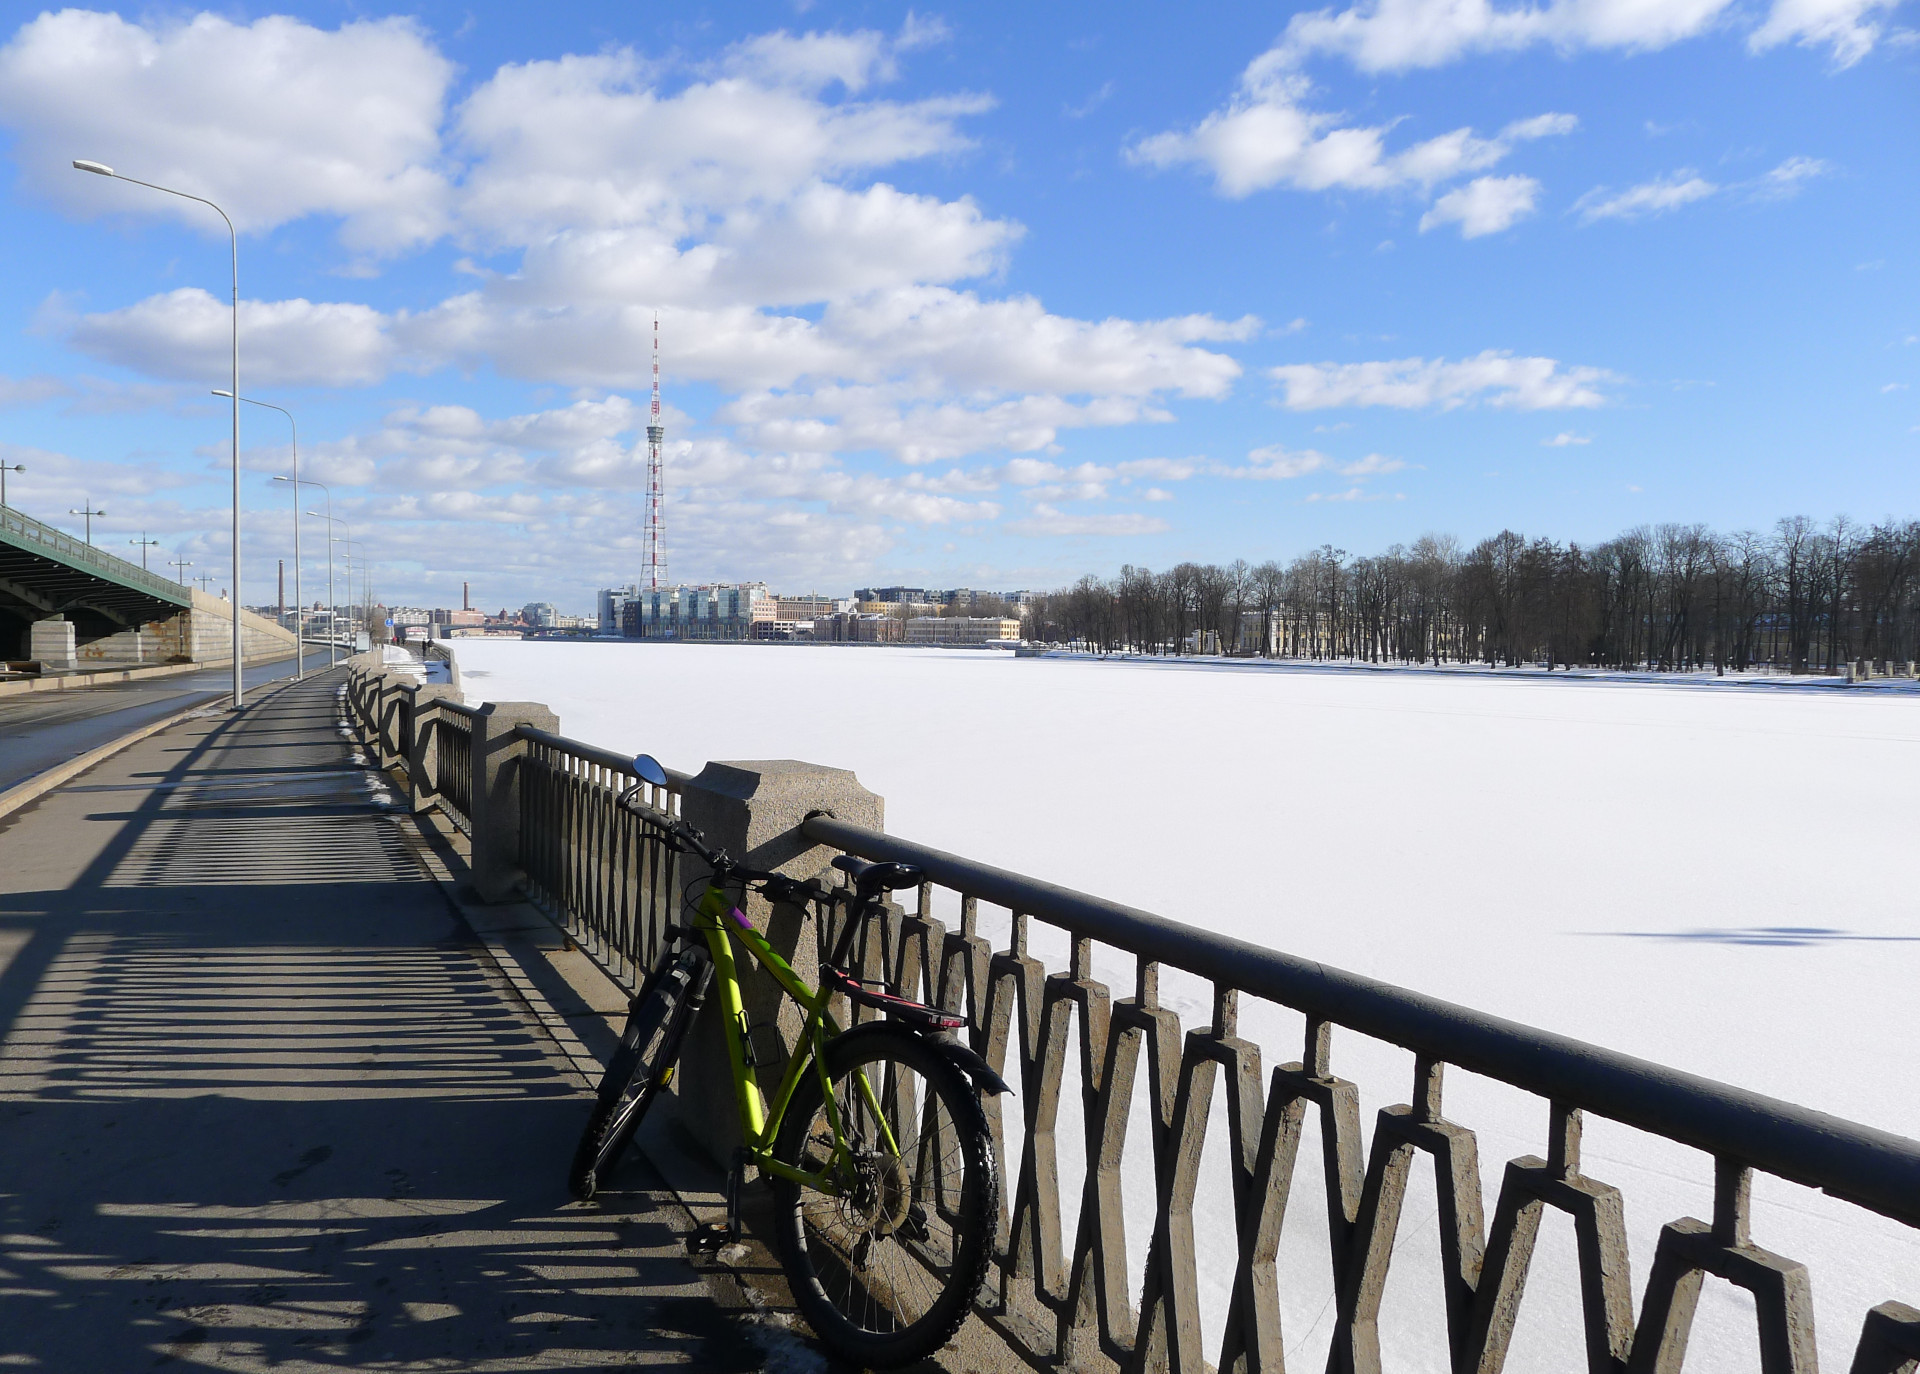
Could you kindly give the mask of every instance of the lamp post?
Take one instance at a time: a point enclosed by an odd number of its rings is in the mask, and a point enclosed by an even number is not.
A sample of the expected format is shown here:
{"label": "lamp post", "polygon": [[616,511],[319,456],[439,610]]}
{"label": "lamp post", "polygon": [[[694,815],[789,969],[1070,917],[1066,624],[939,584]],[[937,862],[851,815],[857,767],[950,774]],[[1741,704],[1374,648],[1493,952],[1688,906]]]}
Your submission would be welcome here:
{"label": "lamp post", "polygon": [[107,513],[103,510],[91,508],[90,500],[83,503],[83,507],[69,510],[68,514],[82,514],[85,518],[85,541],[91,547],[91,519],[96,516],[103,516]]}
{"label": "lamp post", "polygon": [[26,470],[24,465],[18,464],[10,465],[0,464],[0,507],[6,506],[5,491],[6,474],[9,472],[22,473]]}
{"label": "lamp post", "polygon": [[176,568],[176,580],[183,586],[186,580],[184,569],[193,565],[192,560],[180,560],[168,560],[168,565]]}
{"label": "lamp post", "polygon": [[[292,492],[294,499],[294,540],[296,599],[296,608],[303,604],[302,597],[298,478],[297,425],[291,412],[280,406],[244,397],[239,397],[247,403],[277,411],[288,418],[292,432]],[[304,639],[302,614],[296,610],[296,681],[304,679]],[[230,393],[215,389],[211,394],[221,397],[229,397]]]}
{"label": "lamp post", "polygon": [[116,179],[203,204],[217,211],[229,229],[232,261],[231,399],[232,510],[231,514],[232,640],[232,709],[239,710],[243,703],[243,630],[241,616],[241,546],[239,434],[238,329],[237,233],[229,216],[220,206],[205,198],[121,175],[105,164],[90,160],[74,160],[72,164],[75,169]]}
{"label": "lamp post", "polygon": [[[304,485],[320,488],[325,495],[327,513],[323,518],[317,512],[304,512],[311,516],[332,520],[330,513],[330,488],[324,483],[297,477],[297,452],[295,454],[295,476],[275,475],[272,480],[288,482],[295,498],[296,565],[299,557],[298,522],[301,511],[298,487]],[[333,572],[331,550],[330,546],[328,550],[329,599],[329,666],[335,663],[335,646],[333,642]],[[296,598],[300,596],[298,567],[296,567]]]}
{"label": "lamp post", "polygon": [[209,586],[214,577],[211,574],[203,573],[194,575],[193,581],[200,583],[202,592],[210,596]]}
{"label": "lamp post", "polygon": [[[353,600],[353,564],[354,558],[350,547],[357,546],[364,549],[364,542],[355,539],[342,537],[334,541],[350,546],[346,554],[348,562],[348,582],[349,602]],[[363,594],[370,595],[370,589],[367,582],[367,568],[364,552],[360,559]],[[371,643],[371,628],[363,623],[362,628],[367,629]]]}
{"label": "lamp post", "polygon": [[143,572],[148,570],[148,557],[147,550],[151,547],[158,547],[160,541],[147,539],[143,530],[139,539],[132,539],[127,542],[132,545],[136,545],[141,548],[142,566]]}
{"label": "lamp post", "polygon": [[[328,551],[329,599],[330,664],[334,663],[333,655],[337,646],[338,606],[333,579],[334,561],[332,543],[336,542],[330,530]],[[346,525],[345,519],[330,516],[330,490],[327,495],[328,513],[306,511],[307,515],[328,520],[330,524]],[[349,598],[351,598],[351,586],[349,582]],[[318,483],[307,483],[311,485],[323,485]]]}

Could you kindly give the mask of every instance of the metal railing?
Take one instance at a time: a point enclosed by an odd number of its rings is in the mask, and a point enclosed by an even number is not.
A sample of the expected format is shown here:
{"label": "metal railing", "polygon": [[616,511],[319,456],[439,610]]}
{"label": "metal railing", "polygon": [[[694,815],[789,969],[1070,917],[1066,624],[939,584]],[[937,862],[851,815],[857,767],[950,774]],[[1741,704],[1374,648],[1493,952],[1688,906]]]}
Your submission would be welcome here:
{"label": "metal railing", "polygon": [[463,705],[442,701],[432,707],[425,727],[434,732],[433,747],[434,766],[429,777],[423,779],[423,786],[429,789],[435,802],[457,827],[471,834],[473,772],[472,743],[474,710]]}
{"label": "metal railing", "polygon": [[70,566],[89,570],[109,579],[151,594],[177,605],[191,605],[191,595],[183,585],[105,552],[92,545],[9,507],[0,507],[0,538],[19,547],[44,554]]}
{"label": "metal railing", "polygon": [[[527,743],[520,789],[522,852],[528,894],[624,984],[635,988],[660,955],[664,927],[674,918],[682,883],[678,855],[665,845],[660,831],[617,803],[622,792],[638,783],[630,758],[522,725],[514,734]],[[686,775],[670,772],[666,788],[642,784],[641,802],[663,814],[676,814]]]}
{"label": "metal railing", "polygon": [[[1815,1188],[1905,1224],[1920,1227],[1920,1142],[1691,1075],[819,815],[801,826],[808,838],[869,860],[915,863],[927,874],[914,913],[889,916],[890,977],[901,993],[968,1015],[975,1049],[1020,1085],[1024,1138],[1005,1162],[1011,1184],[999,1247],[1005,1329],[1033,1355],[1080,1364],[1099,1354],[1129,1369],[1202,1370],[1193,1200],[1213,1092],[1224,1082],[1236,1227],[1234,1273],[1219,1368],[1282,1369],[1275,1256],[1306,1110],[1317,1113],[1326,1173],[1335,1308],[1330,1371],[1379,1371],[1378,1316],[1414,1154],[1435,1162],[1452,1369],[1495,1374],[1513,1334],[1543,1207],[1571,1213],[1580,1241],[1581,1314],[1590,1371],[1678,1371],[1703,1273],[1716,1275],[1753,1294],[1767,1373],[1816,1369],[1811,1287],[1806,1267],[1754,1245],[1748,1232],[1754,1170]],[[1712,1221],[1677,1220],[1663,1228],[1635,1321],[1621,1193],[1583,1173],[1579,1145],[1587,1112],[1706,1152],[1715,1160]],[[1511,1161],[1486,1233],[1474,1132],[1443,1117],[1442,1071],[1450,1064],[1542,1098],[1549,1155]],[[1157,1208],[1137,1314],[1130,1297],[1118,1167],[1141,1066],[1151,1070],[1152,1149]],[[1362,1150],[1357,1087],[1331,1072],[1336,1027],[1407,1049],[1416,1057],[1410,1102],[1379,1112],[1370,1154]],[[1890,1302],[1867,1314],[1854,1374],[1893,1374],[1920,1357],[1920,1311]],[[1261,1048],[1237,1034],[1243,995],[1300,1013],[1306,1025],[1302,1058],[1261,1073]],[[1187,1031],[1158,998],[1162,969],[1180,970],[1212,985],[1212,1024]],[[1083,1133],[1086,1167],[1076,1235],[1063,1237],[1055,1144],[1074,1125]],[[1134,995],[1117,1001],[1091,974],[1094,942],[1136,960]],[[1029,952],[1034,921],[1061,932],[1070,951],[1066,970],[1051,973]],[[1060,1125],[1062,1071],[1071,1054],[1082,1066],[1078,1120]],[[997,950],[978,932],[981,902],[1008,912],[1008,947]],[[958,897],[958,930],[932,916],[936,886]],[[997,1100],[986,1099],[997,1144],[1007,1145]]]}
{"label": "metal railing", "polygon": [[[869,860],[918,864],[926,878],[910,911],[893,906],[862,934],[862,976],[882,976],[901,994],[967,1015],[974,1049],[1017,1088],[1013,1099],[983,1099],[1006,1176],[995,1248],[997,1290],[981,1315],[1033,1367],[1264,1371],[1284,1369],[1278,1255],[1283,1226],[1296,1226],[1312,1195],[1288,1207],[1311,1112],[1319,1137],[1326,1245],[1331,1374],[1379,1374],[1381,1309],[1390,1264],[1408,1237],[1400,1216],[1417,1155],[1434,1164],[1447,1364],[1457,1374],[1498,1374],[1505,1366],[1545,1210],[1569,1216],[1578,1242],[1577,1312],[1589,1374],[1676,1374],[1705,1276],[1716,1276],[1752,1295],[1764,1374],[1811,1374],[1817,1367],[1811,1281],[1804,1265],[1756,1245],[1750,1233],[1755,1172],[1811,1187],[1908,1227],[1920,1227],[1920,1143],[816,814],[799,827],[806,840]],[[630,988],[653,963],[680,899],[680,867],[645,821],[615,804],[635,776],[625,756],[521,725],[519,841],[528,894]],[[1666,1223],[1635,1302],[1622,1192],[1584,1172],[1581,1145],[1586,1117],[1604,1118],[1712,1157],[1712,1215]],[[1443,1083],[1448,1065],[1537,1098],[1547,1154],[1509,1161],[1487,1225],[1475,1132],[1445,1116]],[[1414,1069],[1406,1102],[1379,1110],[1370,1141],[1362,1135],[1359,1087],[1334,1073],[1336,1033],[1410,1052]],[[1911,1374],[1920,1363],[1920,1311],[1890,1300],[1863,1316],[1851,1374]],[[1121,1170],[1130,1137],[1149,1166],[1153,1200],[1144,1271],[1130,1262]],[[1194,1214],[1203,1155],[1218,1156],[1230,1181],[1233,1233],[1201,1243]],[[1199,1277],[1202,1255],[1231,1263],[1223,1335],[1204,1349]],[[1304,1031],[1300,1057],[1269,1068],[1242,1019],[1265,1025],[1292,1016]],[[1208,1024],[1188,1027],[1161,995],[1163,973],[1211,990]],[[1132,964],[1132,995],[1118,998],[1094,974],[1096,948]],[[659,812],[675,814],[690,777],[676,773],[643,799]],[[1062,1188],[1061,1155],[1084,1159],[1084,1175]],[[439,719],[453,729],[462,709],[440,704]],[[1051,969],[1038,948],[1065,950]]]}

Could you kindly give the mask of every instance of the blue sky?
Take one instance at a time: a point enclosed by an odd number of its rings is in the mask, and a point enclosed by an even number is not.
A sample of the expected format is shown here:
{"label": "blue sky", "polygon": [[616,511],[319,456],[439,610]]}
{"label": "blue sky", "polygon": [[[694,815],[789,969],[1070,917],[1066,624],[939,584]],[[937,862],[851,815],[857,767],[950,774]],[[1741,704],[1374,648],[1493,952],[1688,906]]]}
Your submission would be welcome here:
{"label": "blue sky", "polygon": [[[763,578],[790,592],[884,581],[1040,588],[1129,562],[1285,558],[1324,543],[1366,553],[1437,530],[1472,540],[1505,527],[1587,541],[1659,520],[1764,527],[1781,515],[1920,515],[1920,37],[1913,0],[1557,0],[1532,8],[1448,0],[1366,0],[1334,8],[843,4],[677,7],[456,5],[5,12],[0,26],[1,440],[12,504],[59,523],[91,497],[99,543],[157,536],[164,553],[215,572],[226,563],[226,339],[227,243],[211,211],[68,168],[76,156],[218,200],[241,224],[242,390],[299,416],[303,475],[325,480],[387,599],[446,604],[469,579],[487,607],[541,598],[584,610],[592,588],[637,575],[649,330],[660,312],[668,426],[668,558],[676,580]],[[244,413],[246,600],[268,599],[275,560],[291,553],[285,421]],[[309,596],[323,568],[317,521],[307,527]]]}

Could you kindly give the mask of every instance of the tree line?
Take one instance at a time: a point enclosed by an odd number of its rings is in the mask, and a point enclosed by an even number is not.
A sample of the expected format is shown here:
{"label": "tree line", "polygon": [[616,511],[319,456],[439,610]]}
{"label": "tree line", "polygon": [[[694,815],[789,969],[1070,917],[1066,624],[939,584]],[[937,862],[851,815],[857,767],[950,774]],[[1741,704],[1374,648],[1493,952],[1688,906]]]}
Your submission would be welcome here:
{"label": "tree line", "polygon": [[1307,659],[1670,670],[1774,668],[1792,672],[1835,672],[1852,659],[1920,659],[1920,521],[1862,524],[1781,519],[1770,532],[1716,533],[1699,524],[1640,527],[1590,547],[1503,531],[1467,549],[1451,536],[1431,535],[1360,558],[1327,545],[1286,563],[1181,564],[1161,572],[1128,565],[1111,579],[1092,576],[1032,600],[1024,633],[1029,640],[1078,644],[1102,652],[1175,653],[1205,651]]}

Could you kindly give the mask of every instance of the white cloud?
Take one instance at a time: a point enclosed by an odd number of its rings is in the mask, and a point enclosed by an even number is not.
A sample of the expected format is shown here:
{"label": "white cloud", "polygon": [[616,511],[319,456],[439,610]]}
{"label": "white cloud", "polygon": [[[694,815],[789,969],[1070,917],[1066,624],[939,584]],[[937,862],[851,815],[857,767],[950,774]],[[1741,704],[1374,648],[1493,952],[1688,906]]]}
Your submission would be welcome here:
{"label": "white cloud", "polygon": [[222,227],[209,210],[178,198],[76,172],[68,165],[73,157],[97,158],[128,176],[207,197],[224,207],[241,230],[261,230],[315,213],[342,217],[342,238],[357,251],[391,251],[432,240],[443,231],[447,189],[439,158],[442,105],[453,67],[411,20],[350,21],[331,33],[280,15],[241,25],[207,12],[181,23],[134,24],[114,14],[68,9],[31,19],[0,51],[0,122],[11,128],[22,181],[72,213],[164,214],[217,234]]}
{"label": "white cloud", "polygon": [[1170,527],[1164,520],[1136,513],[1068,514],[1041,502],[1024,518],[1007,523],[1003,528],[1010,533],[1028,536],[1138,536],[1164,532]]}
{"label": "white cloud", "polygon": [[61,379],[46,375],[35,375],[17,379],[0,375],[0,407],[36,404],[43,401],[65,396],[70,393],[70,386]]}
{"label": "white cloud", "polygon": [[1577,446],[1586,445],[1592,443],[1591,436],[1583,436],[1570,431],[1562,431],[1551,438],[1542,441],[1543,446],[1556,447]]}
{"label": "white cloud", "polygon": [[1218,193],[1236,198],[1283,184],[1302,190],[1349,189],[1381,191],[1402,187],[1427,188],[1454,177],[1485,169],[1505,158],[1517,142],[1570,133],[1578,124],[1573,115],[1545,114],[1512,123],[1495,138],[1480,138],[1465,127],[1390,153],[1385,148],[1386,127],[1341,126],[1338,116],[1308,109],[1305,102],[1311,88],[1306,79],[1275,62],[1271,52],[1248,66],[1230,103],[1188,130],[1159,133],[1135,142],[1126,149],[1130,161],[1160,169],[1193,163],[1211,172]]}
{"label": "white cloud", "polygon": [[1787,159],[1766,173],[1753,184],[1753,194],[1760,199],[1785,199],[1797,195],[1804,182],[1832,172],[1832,165],[1823,160],[1805,156],[1795,156]]}
{"label": "white cloud", "polygon": [[1261,480],[1289,480],[1333,467],[1333,461],[1326,455],[1314,450],[1289,450],[1280,444],[1253,448],[1244,467],[1220,469],[1220,475],[1250,478]]}
{"label": "white cloud", "polygon": [[1358,485],[1343,491],[1334,493],[1317,492],[1311,493],[1302,498],[1305,503],[1374,501],[1385,500],[1405,500],[1405,493],[1379,493],[1369,492]]}
{"label": "white cloud", "polygon": [[1542,44],[1566,53],[1585,48],[1632,51],[1655,50],[1705,31],[1728,7],[1730,0],[1559,0],[1499,8],[1485,0],[1364,0],[1341,12],[1325,9],[1293,16],[1280,42],[1260,59],[1276,67],[1292,66],[1319,54],[1343,57],[1365,72],[1384,72],[1441,66],[1468,55],[1517,50]]}
{"label": "white cloud", "polygon": [[1683,206],[1712,196],[1721,188],[1697,175],[1692,169],[1682,169],[1617,193],[1605,187],[1596,188],[1580,198],[1573,208],[1585,224],[1609,218],[1629,221],[1670,212]]}
{"label": "white cloud", "polygon": [[[264,384],[344,386],[373,383],[386,374],[395,354],[385,318],[369,306],[349,303],[318,303],[295,299],[271,302],[241,301],[239,321],[243,388]],[[231,307],[198,288],[182,288],[118,310],[82,316],[72,321],[67,341],[90,356],[153,376],[224,386],[229,373],[232,322]]]}
{"label": "white cloud", "polygon": [[1289,450],[1283,445],[1268,445],[1250,450],[1245,466],[1216,465],[1211,470],[1214,475],[1242,479],[1265,480],[1291,480],[1321,472],[1336,473],[1362,483],[1370,477],[1406,470],[1409,465],[1403,460],[1373,453],[1356,460],[1342,462],[1316,450]]}
{"label": "white cloud", "polygon": [[1408,409],[1436,406],[1444,410],[1481,402],[1496,407],[1526,410],[1597,407],[1607,402],[1599,387],[1617,378],[1607,370],[1585,366],[1564,367],[1554,359],[1539,357],[1515,357],[1504,351],[1489,350],[1459,362],[1418,358],[1351,364],[1328,363],[1287,365],[1273,368],[1269,374],[1286,386],[1285,406],[1296,411],[1348,406],[1384,406]]}
{"label": "white cloud", "polygon": [[502,67],[463,103],[455,119],[454,144],[471,162],[459,206],[468,235],[499,245],[533,244],[550,233],[624,227],[651,229],[668,246],[688,234],[704,237],[711,217],[758,204],[774,205],[816,182],[968,147],[955,121],[992,107],[984,96],[949,96],[905,104],[885,101],[825,102],[809,91],[731,76],[662,94],[639,55],[620,50]]}
{"label": "white cloud", "polygon": [[1886,394],[1909,389],[1908,384],[1895,382],[1883,385],[1880,389],[1882,394]]}
{"label": "white cloud", "polygon": [[1758,53],[1792,40],[1805,47],[1829,47],[1835,67],[1846,68],[1857,62],[1871,50],[1884,31],[1874,16],[1896,9],[1900,0],[1774,0],[1765,22],[1749,36],[1749,49]]}
{"label": "white cloud", "polygon": [[1524,176],[1477,178],[1465,186],[1443,194],[1419,221],[1421,233],[1448,223],[1458,223],[1463,238],[1475,238],[1499,232],[1534,212],[1541,185],[1536,179]]}

